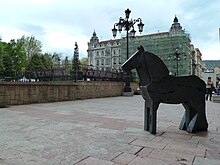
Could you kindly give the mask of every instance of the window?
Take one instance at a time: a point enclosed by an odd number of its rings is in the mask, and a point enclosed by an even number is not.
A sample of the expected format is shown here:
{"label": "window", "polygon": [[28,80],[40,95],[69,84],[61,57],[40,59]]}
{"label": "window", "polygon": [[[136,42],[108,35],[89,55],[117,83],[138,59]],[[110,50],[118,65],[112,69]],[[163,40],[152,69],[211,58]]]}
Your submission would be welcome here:
{"label": "window", "polygon": [[106,56],[110,56],[110,49],[109,48],[105,50],[105,52]]}
{"label": "window", "polygon": [[106,58],[106,65],[110,65],[110,58]]}
{"label": "window", "polygon": [[93,53],[91,51],[89,54],[90,58],[93,58]]}
{"label": "window", "polygon": [[104,65],[104,59],[101,59],[101,65]]}
{"label": "window", "polygon": [[113,61],[115,65],[116,63],[116,58],[113,58]]}
{"label": "window", "polygon": [[99,60],[96,60],[96,65],[99,66]]}

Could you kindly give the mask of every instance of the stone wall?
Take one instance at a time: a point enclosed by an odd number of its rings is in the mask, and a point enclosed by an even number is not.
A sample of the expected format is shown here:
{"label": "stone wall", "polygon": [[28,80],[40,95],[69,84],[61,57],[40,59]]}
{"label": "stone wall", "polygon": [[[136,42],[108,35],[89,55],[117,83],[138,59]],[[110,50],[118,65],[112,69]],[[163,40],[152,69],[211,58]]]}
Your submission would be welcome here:
{"label": "stone wall", "polygon": [[[11,83],[0,83],[0,107],[4,107],[6,105],[16,105],[36,103],[56,102],[59,101],[68,101],[78,99],[86,99],[93,98],[108,97],[119,96],[123,93],[124,83],[122,82],[98,81],[80,81],[76,83],[72,82],[45,82]],[[136,83],[131,83],[132,92],[136,91],[137,87]]]}

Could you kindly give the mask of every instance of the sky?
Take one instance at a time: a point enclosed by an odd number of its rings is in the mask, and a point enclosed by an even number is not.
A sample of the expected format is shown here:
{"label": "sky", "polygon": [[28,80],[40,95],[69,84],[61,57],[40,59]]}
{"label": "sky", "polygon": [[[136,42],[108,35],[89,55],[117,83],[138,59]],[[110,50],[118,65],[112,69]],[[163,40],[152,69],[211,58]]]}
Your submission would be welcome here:
{"label": "sky", "polygon": [[[20,39],[23,35],[28,36],[34,35],[37,40],[42,41],[43,47],[43,52],[53,53],[56,52],[60,54],[64,57],[72,57],[75,43],[77,42],[79,49],[79,54],[80,58],[87,57],[87,44],[92,36],[94,29],[100,41],[113,39],[112,32],[113,25],[118,22],[119,17],[126,17],[124,12],[128,7],[131,11],[130,18],[134,19],[141,18],[144,24],[144,32],[140,35],[145,35],[160,32],[167,32],[170,28],[175,16],[176,15],[182,27],[189,33],[190,33],[192,44],[201,51],[203,60],[220,60],[220,44],[219,39],[220,17],[220,0],[132,0],[0,0],[0,35],[3,41],[8,42],[12,39]],[[123,33],[115,38],[119,38],[124,35]]]}

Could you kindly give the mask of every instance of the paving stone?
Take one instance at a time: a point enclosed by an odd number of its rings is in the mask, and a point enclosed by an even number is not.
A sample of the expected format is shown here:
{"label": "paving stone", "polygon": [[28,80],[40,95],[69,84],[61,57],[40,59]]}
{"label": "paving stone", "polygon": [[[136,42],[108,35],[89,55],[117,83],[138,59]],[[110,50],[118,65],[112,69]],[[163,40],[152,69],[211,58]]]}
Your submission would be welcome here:
{"label": "paving stone", "polygon": [[189,147],[188,147],[181,145],[168,144],[164,149],[165,150],[177,153],[181,153],[191,155],[203,157],[205,157],[206,153],[206,149],[195,148]]}
{"label": "paving stone", "polygon": [[138,156],[127,165],[171,165],[171,164],[173,165],[174,163],[175,162],[161,160],[149,158],[147,157],[142,157]]}
{"label": "paving stone", "polygon": [[180,145],[185,147],[189,147],[196,148],[199,142],[196,140],[185,140],[181,139],[169,138],[163,138],[161,141],[161,142],[169,144]]}
{"label": "paving stone", "polygon": [[195,159],[193,163],[193,165],[220,165],[220,160],[209,159],[207,158],[195,157]]}
{"label": "paving stone", "polygon": [[143,149],[139,151],[136,155],[143,157],[147,157],[153,150],[152,148],[143,148]]}
{"label": "paving stone", "polygon": [[107,160],[109,161],[113,159],[122,153],[119,151],[111,150],[113,149],[99,148],[93,147],[93,149],[89,149],[91,150],[85,152],[86,154],[92,157],[98,158],[100,159]]}
{"label": "paving stone", "polygon": [[74,164],[77,165],[113,165],[114,163],[110,161],[102,160],[97,158],[89,157],[83,160],[78,163]]}
{"label": "paving stone", "polygon": [[188,134],[187,135],[183,134],[175,133],[166,132],[160,136],[170,138],[177,139],[186,140],[190,140],[192,137],[192,135]]}
{"label": "paving stone", "polygon": [[164,147],[168,144],[164,143],[151,141],[137,139],[137,140],[134,141],[130,144],[143,147],[154,148],[161,149],[166,148]]}
{"label": "paving stone", "polygon": [[122,165],[124,164],[117,163],[113,163],[113,165]]}
{"label": "paving stone", "polygon": [[152,141],[157,142],[161,142],[164,138],[165,137],[158,136],[154,138],[153,137]]}
{"label": "paving stone", "polygon": [[[207,119],[209,123],[209,127],[207,132],[201,132],[190,134],[177,128],[184,112],[182,105],[178,105],[160,104],[158,111],[158,123],[157,134],[153,135],[148,132],[143,130],[143,119],[144,101],[142,97],[136,95],[132,97],[115,97],[72,101],[12,106],[8,108],[0,109],[0,164],[7,165],[30,165],[49,164],[60,165],[73,164],[82,162],[91,164],[90,162],[105,164],[122,164],[111,161],[123,153],[136,156],[129,164],[137,165],[146,164],[183,164],[185,158],[187,163],[192,161],[191,157],[198,155],[204,157],[204,151],[207,150],[203,162],[207,162],[220,160],[220,154],[219,115],[220,117],[219,105],[211,102],[207,102]],[[183,156],[182,163],[179,154]],[[202,161],[195,159],[196,163]],[[177,156],[178,162],[175,156]]]}
{"label": "paving stone", "polygon": [[152,151],[148,156],[150,158],[151,158],[167,161],[176,162],[178,165],[179,163],[191,165],[193,161],[194,157],[195,156],[191,155],[193,156],[181,153],[169,152],[171,151],[163,150],[156,149]]}
{"label": "paving stone", "polygon": [[220,160],[220,143],[217,143],[209,141],[210,140],[207,140],[203,141],[199,141],[199,143],[197,147],[197,148],[206,149],[206,157],[210,159],[216,159]]}
{"label": "paving stone", "polygon": [[118,157],[117,157],[112,160],[114,162],[122,164],[127,164],[133,160],[136,156],[136,155],[125,153],[120,154]]}
{"label": "paving stone", "polygon": [[219,148],[215,148],[214,150],[214,146],[212,149],[207,149],[206,156],[206,158],[220,160],[220,145]]}

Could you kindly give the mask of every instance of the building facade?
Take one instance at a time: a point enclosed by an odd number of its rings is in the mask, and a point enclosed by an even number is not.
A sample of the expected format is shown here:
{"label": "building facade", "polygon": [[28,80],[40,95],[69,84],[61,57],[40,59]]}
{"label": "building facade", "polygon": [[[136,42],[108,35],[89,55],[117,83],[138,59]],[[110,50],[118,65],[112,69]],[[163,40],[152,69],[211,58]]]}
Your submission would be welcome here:
{"label": "building facade", "polygon": [[99,42],[99,40],[95,32],[95,30],[93,34],[93,35],[88,43],[88,51],[87,49],[88,55],[88,65],[92,68],[94,69],[116,71],[120,70],[121,62],[121,52],[120,39],[103,41]]}
{"label": "building facade", "polygon": [[195,48],[195,62],[193,70],[194,68],[195,70],[195,75],[198,75],[196,76],[201,77],[203,68],[202,59],[202,54],[199,49],[200,48]]}
{"label": "building facade", "polygon": [[[155,54],[161,58],[168,68],[171,75],[186,75],[199,74],[200,72],[199,70],[193,71],[194,63],[201,64],[201,53],[198,49],[194,50],[194,47],[191,43],[190,35],[184,30],[178,21],[176,15],[173,22],[168,32],[156,33],[154,34],[144,35],[133,37],[129,37],[129,57],[135,52],[137,51],[137,47],[141,45],[143,46],[145,50]],[[121,39],[102,41],[100,43],[95,31],[88,44],[88,55],[89,65],[94,68],[108,70],[119,70],[122,63],[126,61],[126,56],[127,46],[126,37],[122,37]],[[201,67],[196,66],[196,70]]]}

